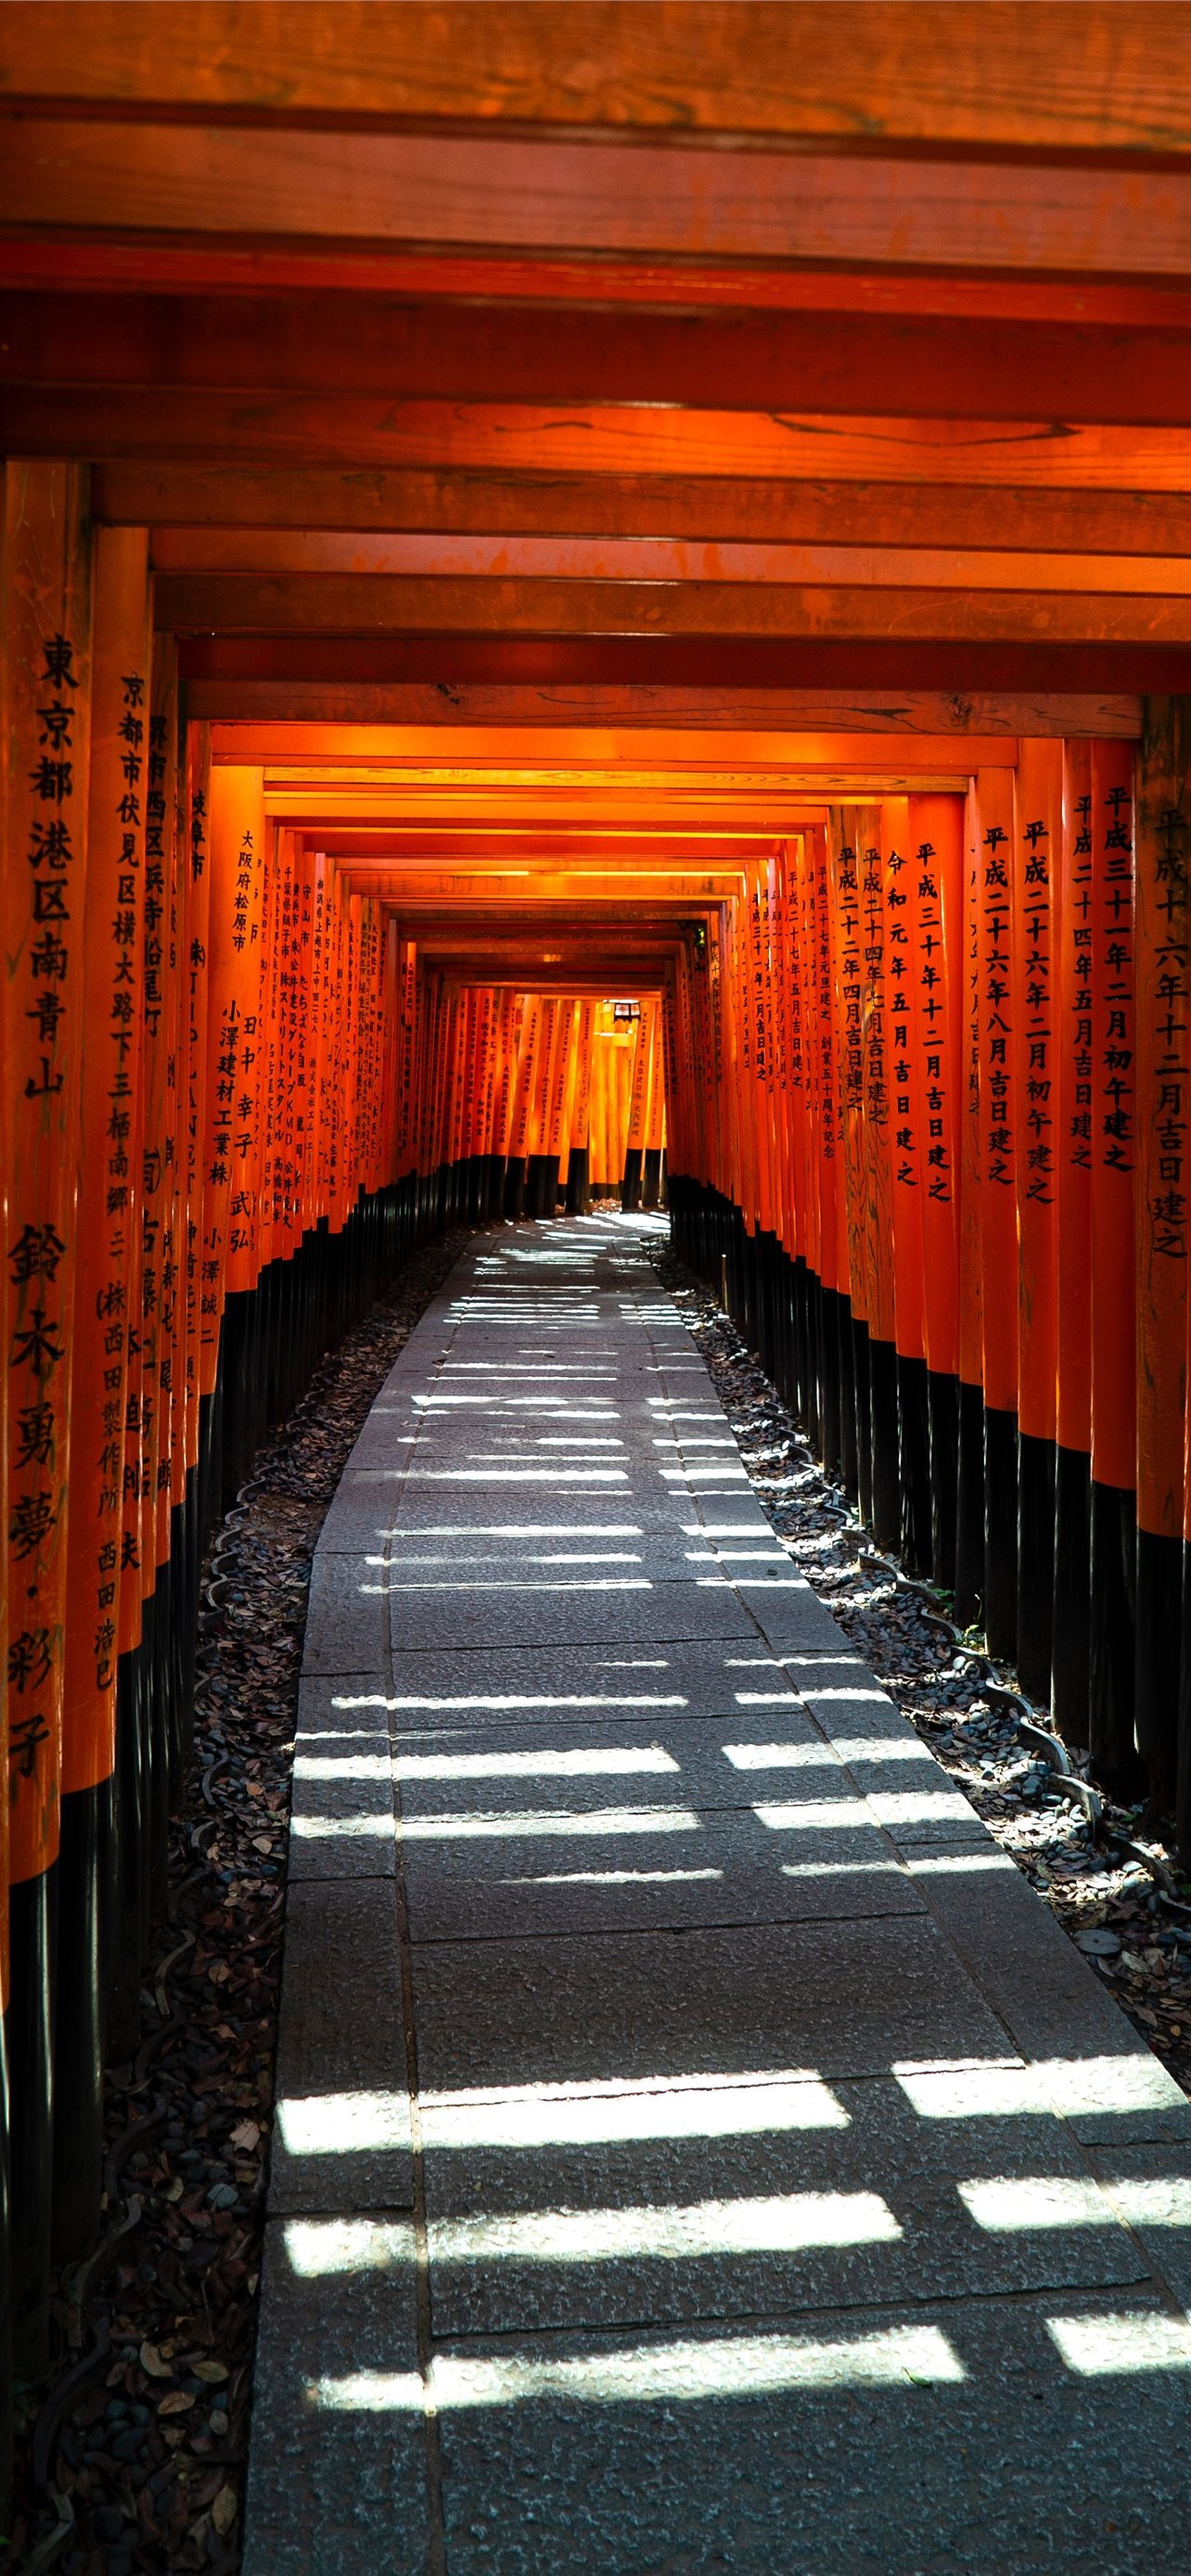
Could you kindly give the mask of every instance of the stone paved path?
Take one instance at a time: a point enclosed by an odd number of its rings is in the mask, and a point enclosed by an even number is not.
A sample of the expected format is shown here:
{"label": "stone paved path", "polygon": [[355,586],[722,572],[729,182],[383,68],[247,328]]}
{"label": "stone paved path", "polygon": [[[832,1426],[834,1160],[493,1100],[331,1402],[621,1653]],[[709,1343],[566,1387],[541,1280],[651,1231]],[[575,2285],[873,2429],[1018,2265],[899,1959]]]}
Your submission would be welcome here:
{"label": "stone paved path", "polygon": [[606,1218],[479,1236],[405,1347],[350,1460],[315,1561],[295,1773],[284,2004],[243,2576],[658,2576],[750,2568],[769,2576],[1126,2575],[1191,2568],[1191,2108],[771,1539],[696,1346],[644,1260],[637,1225]]}

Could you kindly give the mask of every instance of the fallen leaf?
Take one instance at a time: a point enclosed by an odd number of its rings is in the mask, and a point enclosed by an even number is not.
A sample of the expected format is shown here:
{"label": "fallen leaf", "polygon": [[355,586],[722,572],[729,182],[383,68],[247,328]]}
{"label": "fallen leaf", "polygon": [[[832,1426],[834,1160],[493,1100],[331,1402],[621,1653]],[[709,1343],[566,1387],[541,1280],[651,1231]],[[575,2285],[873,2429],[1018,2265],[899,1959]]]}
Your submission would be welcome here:
{"label": "fallen leaf", "polygon": [[258,2146],[261,2136],[260,2126],[252,2119],[244,2119],[230,2132],[230,2144],[246,2152],[250,2152]]}
{"label": "fallen leaf", "polygon": [[227,2367],[220,2362],[213,2360],[200,2360],[191,2365],[194,2374],[206,2383],[214,2385],[226,2381],[229,2375]]}
{"label": "fallen leaf", "polygon": [[141,2367],[151,2378],[168,2378],[172,2376],[172,2345],[167,2349],[145,2341],[140,2345],[139,2358]]}
{"label": "fallen leaf", "polygon": [[158,2409],[159,2418],[173,2417],[192,2410],[195,2401],[192,2393],[184,2390],[173,2390],[161,2400]]}
{"label": "fallen leaf", "polygon": [[211,2508],[211,2520],[218,2534],[224,2538],[230,2530],[236,2518],[238,2510],[236,2492],[230,2484],[225,2484],[215,2498]]}

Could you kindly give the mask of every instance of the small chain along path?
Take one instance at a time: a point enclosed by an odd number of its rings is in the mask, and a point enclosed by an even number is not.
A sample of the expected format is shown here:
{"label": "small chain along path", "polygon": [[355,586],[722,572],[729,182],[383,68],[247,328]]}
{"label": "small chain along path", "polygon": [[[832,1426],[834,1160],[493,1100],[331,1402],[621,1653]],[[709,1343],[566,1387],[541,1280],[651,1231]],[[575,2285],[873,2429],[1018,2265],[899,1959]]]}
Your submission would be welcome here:
{"label": "small chain along path", "polygon": [[665,2576],[753,2567],[766,2576],[1130,2575],[1184,2563],[1191,2518],[1191,2105],[861,1658],[766,1522],[695,1339],[647,1259],[658,1220],[603,1217],[489,1232],[473,1241],[401,1352],[353,1451],[315,1554],[295,1756],[277,2091],[247,2501],[243,2576]]}

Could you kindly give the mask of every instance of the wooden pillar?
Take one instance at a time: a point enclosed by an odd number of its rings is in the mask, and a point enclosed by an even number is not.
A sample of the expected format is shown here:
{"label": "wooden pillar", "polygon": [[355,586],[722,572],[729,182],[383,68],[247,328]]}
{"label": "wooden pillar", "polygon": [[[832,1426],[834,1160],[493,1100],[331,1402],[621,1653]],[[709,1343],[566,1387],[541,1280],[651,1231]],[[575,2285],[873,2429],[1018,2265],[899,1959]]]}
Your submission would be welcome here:
{"label": "wooden pillar", "polygon": [[931,1519],[931,1567],[936,1581],[952,1590],[955,1581],[958,1492],[958,1087],[960,1079],[964,800],[954,796],[910,797],[908,820],[912,938],[912,1011],[914,1093],[923,1243],[923,1328],[927,1378]]}
{"label": "wooden pillar", "polygon": [[1062,746],[1058,740],[1022,741],[1015,781],[1013,867],[1013,1014],[1018,1125],[1017,1163],[1019,1378],[1018,1402],[1017,1667],[1025,1691],[1044,1705],[1049,1703],[1053,1641],[1056,1399],[1056,1205],[1059,938],[1057,913],[1062,851]]}
{"label": "wooden pillar", "polygon": [[[1171,1558],[1185,1525],[1188,1256],[1191,1249],[1191,1200],[1187,1154],[1191,1075],[1191,700],[1152,697],[1144,702],[1142,737],[1137,767],[1135,829],[1137,1166],[1135,1208],[1137,1518],[1147,1606],[1165,1639]],[[1191,1851],[1191,1671],[1185,1649],[1177,1789],[1181,1850]],[[1118,1491],[1119,1548],[1124,1556],[1121,1595],[1133,1574],[1124,1524],[1130,1497]],[[1168,1687],[1167,1647],[1150,1677],[1164,1696]],[[1109,1245],[1096,1244],[1096,1264],[1109,1256]],[[1093,1299],[1102,1281],[1093,1267]]]}
{"label": "wooden pillar", "polygon": [[1173,1797],[1177,1718],[1181,1489],[1181,1401],[1175,1397],[1176,1428],[1162,1427],[1161,1440],[1173,1489],[1159,1501],[1151,1476],[1159,1464],[1148,1439],[1139,1443],[1135,1358],[1139,1331],[1137,1101],[1152,1090],[1155,1038],[1154,949],[1147,929],[1137,961],[1143,980],[1135,987],[1135,905],[1132,813],[1133,755],[1129,745],[1093,743],[1091,760],[1092,882],[1092,1534],[1089,1734],[1096,1769],[1119,1794],[1133,1796],[1144,1790],[1146,1774],[1137,1758],[1137,1528],[1140,1493],[1147,1491],[1150,1529],[1168,1525],[1168,1546],[1156,1551],[1155,1575],[1173,1574],[1172,1672],[1168,1690],[1168,1790]]}
{"label": "wooden pillar", "polygon": [[985,1470],[985,1567],[984,1622],[990,1652],[1013,1663],[1017,1649],[1017,1503],[1018,1259],[1016,1190],[1020,1111],[1015,1074],[1012,953],[1014,810],[1011,771],[992,768],[981,773],[977,785],[979,855],[977,897],[980,951],[981,1264],[983,1281],[983,1369]]}
{"label": "wooden pillar", "polygon": [[[120,1567],[133,1239],[142,1217],[135,1116],[141,1069],[144,830],[149,752],[150,646],[148,543],[145,530],[102,528],[96,535],[87,890],[84,917],[83,1053],[76,1182],[76,1318],[71,1377],[70,1523],[68,1532],[58,1967],[55,2003],[55,2259],[78,2259],[98,2225],[101,2185],[105,1985],[117,1972],[111,1954],[139,1938],[122,1881],[139,1867],[137,1805],[128,1799],[121,1815],[116,1772],[116,1692],[120,1642]],[[119,1963],[139,1982],[139,1956]]]}
{"label": "wooden pillar", "polygon": [[86,474],[73,464],[8,462],[4,470],[4,539],[0,650],[5,668],[4,987],[6,1077],[2,1163],[9,1177],[5,1320],[10,1434],[6,1502],[10,1699],[8,1758],[11,1979],[8,2034],[11,2053],[14,2341],[18,2368],[32,2378],[47,2356],[52,2172],[52,1956],[59,1832],[64,1671],[78,1103],[83,1019],[91,616]]}

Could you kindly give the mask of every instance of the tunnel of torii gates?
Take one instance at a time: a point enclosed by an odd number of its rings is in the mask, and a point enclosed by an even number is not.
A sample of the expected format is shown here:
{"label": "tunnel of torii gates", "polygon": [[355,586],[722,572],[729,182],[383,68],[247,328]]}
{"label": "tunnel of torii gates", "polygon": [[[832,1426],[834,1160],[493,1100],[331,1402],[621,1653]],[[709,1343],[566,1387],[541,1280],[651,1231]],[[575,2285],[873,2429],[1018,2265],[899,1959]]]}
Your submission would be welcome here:
{"label": "tunnel of torii gates", "polygon": [[0,442],[3,446],[4,1182],[8,1992],[16,2361],[43,2363],[50,2268],[94,2241],[100,2205],[100,2069],[135,2049],[139,1973],[185,1763],[200,1549],[264,1432],[409,1249],[450,1222],[665,1197],[678,1250],[725,1300],[881,1544],[933,1575],[1117,1794],[1146,1800],[1191,1850],[1191,1653],[1184,1645],[1191,887],[1188,835],[1191,65],[1181,13],[1142,6],[438,7],[106,6],[0,10]]}

